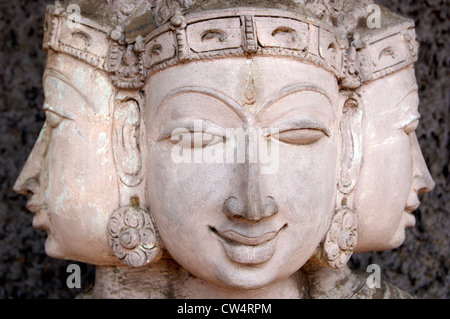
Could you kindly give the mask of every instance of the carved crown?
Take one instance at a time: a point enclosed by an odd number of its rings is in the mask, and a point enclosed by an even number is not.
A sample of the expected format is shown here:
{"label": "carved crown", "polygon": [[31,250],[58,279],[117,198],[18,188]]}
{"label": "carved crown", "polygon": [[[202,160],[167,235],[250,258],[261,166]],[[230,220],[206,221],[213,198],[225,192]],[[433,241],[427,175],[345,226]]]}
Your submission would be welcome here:
{"label": "carved crown", "polygon": [[331,28],[317,20],[290,12],[273,9],[269,11],[256,8],[237,8],[233,9],[204,12],[185,16],[178,11],[168,23],[150,33],[145,39],[146,50],[144,56],[144,64],[149,75],[166,67],[187,61],[212,59],[233,56],[259,55],[270,56],[287,56],[316,64],[333,73],[337,78],[341,75],[343,59],[347,45],[346,41],[340,40]]}
{"label": "carved crown", "polygon": [[[336,7],[336,1],[281,0],[279,6],[266,8],[261,6],[224,8],[223,3],[217,8],[216,4],[224,1],[216,0],[200,1],[190,0],[158,0],[146,8],[142,1],[134,1],[140,15],[136,17],[132,9],[124,12],[131,17],[118,19],[113,26],[100,22],[105,20],[73,15],[60,5],[48,6],[45,25],[44,48],[68,54],[108,73],[115,86],[126,89],[137,89],[143,86],[147,77],[160,70],[182,63],[198,60],[205,60],[236,56],[260,55],[265,56],[285,56],[315,64],[333,73],[343,89],[353,89],[365,82],[387,75],[416,61],[418,45],[415,40],[414,25],[412,21],[394,16],[385,10],[388,19],[381,29],[356,28],[359,20],[367,14],[361,10],[361,3],[370,1],[361,1],[358,6],[349,7],[347,0],[341,7]],[[334,26],[329,22],[332,18],[348,22]],[[285,3],[295,4],[300,10],[290,10]],[[226,0],[231,4],[239,4],[247,1]],[[106,4],[117,5],[118,0],[109,0]]]}
{"label": "carved crown", "polygon": [[46,19],[44,29],[45,33],[44,38],[44,49],[51,49],[57,52],[61,52],[73,56],[95,67],[108,72],[114,85],[120,88],[131,89],[135,89],[143,86],[145,77],[145,71],[142,64],[144,48],[140,42],[141,37],[136,38],[132,43],[125,42],[124,30],[119,26],[114,28],[110,26],[106,26],[79,15],[68,13],[65,9],[60,6],[47,6]]}
{"label": "carved crown", "polygon": [[417,61],[418,57],[419,44],[416,39],[415,26],[413,21],[396,15],[384,8],[382,8],[381,14],[383,23],[382,28],[374,29],[361,28],[354,31],[352,44],[355,48],[357,52],[358,69],[361,75],[361,79],[363,83],[374,80],[395,72],[409,65],[413,64]]}

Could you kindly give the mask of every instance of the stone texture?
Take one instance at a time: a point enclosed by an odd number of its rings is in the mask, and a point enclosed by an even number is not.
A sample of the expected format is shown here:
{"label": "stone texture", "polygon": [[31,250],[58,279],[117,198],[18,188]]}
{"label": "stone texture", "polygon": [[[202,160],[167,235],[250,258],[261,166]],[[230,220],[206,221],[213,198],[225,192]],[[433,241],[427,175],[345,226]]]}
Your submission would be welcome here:
{"label": "stone texture", "polygon": [[[40,107],[44,100],[41,81],[46,55],[41,48],[43,23],[45,8],[52,0],[0,2],[0,33],[1,43],[0,58],[3,63],[0,69],[2,81],[0,85],[0,131],[0,192],[2,199],[0,206],[0,298],[72,298],[81,291],[66,288],[66,268],[71,262],[52,259],[46,256],[44,250],[44,233],[33,230],[31,225],[32,215],[25,210],[25,197],[15,194],[11,189],[38,135],[45,117]],[[417,227],[408,230],[404,245],[393,251],[360,254],[353,257],[350,266],[365,270],[368,264],[376,263],[381,266],[382,279],[403,289],[420,298],[448,298],[449,235],[446,229],[450,222],[447,215],[450,210],[449,181],[449,127],[448,58],[445,53],[449,48],[445,37],[449,24],[448,7],[443,0],[430,0],[417,2],[412,0],[378,1],[397,13],[415,20],[421,48],[419,60],[415,67],[420,91],[422,120],[417,132],[424,156],[436,183],[434,192],[422,196],[422,205],[416,213]],[[85,289],[94,278],[93,267],[81,264],[83,276],[82,285]]]}
{"label": "stone texture", "polygon": [[449,234],[447,230],[450,225],[448,215],[450,211],[449,190],[449,148],[450,144],[449,133],[449,95],[448,74],[449,58],[447,54],[449,47],[446,31],[449,26],[449,11],[445,1],[405,1],[397,1],[385,0],[377,2],[399,14],[415,20],[418,39],[421,44],[419,59],[415,66],[421,104],[419,109],[422,117],[417,133],[425,160],[436,183],[436,187],[432,192],[421,196],[422,206],[414,213],[417,219],[416,227],[406,231],[406,239],[404,244],[396,250],[376,253],[367,253],[354,256],[350,265],[355,268],[366,269],[367,265],[375,263],[380,265],[383,279],[405,290],[419,298],[449,298]]}

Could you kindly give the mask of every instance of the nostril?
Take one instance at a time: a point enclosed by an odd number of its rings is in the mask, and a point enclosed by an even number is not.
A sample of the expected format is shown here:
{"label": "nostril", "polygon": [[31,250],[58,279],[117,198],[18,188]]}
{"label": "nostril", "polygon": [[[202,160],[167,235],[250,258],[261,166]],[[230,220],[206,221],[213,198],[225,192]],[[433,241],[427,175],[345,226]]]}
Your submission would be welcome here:
{"label": "nostril", "polygon": [[278,206],[276,202],[273,197],[269,196],[267,199],[267,200],[264,207],[264,217],[269,217],[276,214],[278,211]]}
{"label": "nostril", "polygon": [[416,192],[418,194],[424,194],[432,191],[434,187],[433,188],[429,187],[423,187],[419,188]]}
{"label": "nostril", "polygon": [[227,216],[232,217],[243,217],[244,211],[243,207],[239,203],[236,197],[230,197],[225,201],[224,206],[224,211]]}
{"label": "nostril", "polygon": [[273,197],[267,197],[263,202],[259,201],[256,204],[252,205],[252,203],[245,203],[239,200],[235,197],[229,197],[224,203],[224,213],[229,217],[237,219],[243,219],[254,222],[257,222],[261,220],[272,216],[278,213],[278,206],[276,202]]}
{"label": "nostril", "polygon": [[35,178],[29,178],[23,183],[17,183],[14,187],[14,191],[21,194],[28,196],[31,196],[35,194],[39,186],[39,181]]}
{"label": "nostril", "polygon": [[414,191],[418,194],[422,194],[430,192],[435,188],[435,183],[432,178],[427,179],[427,178],[420,176],[416,176],[414,182]]}

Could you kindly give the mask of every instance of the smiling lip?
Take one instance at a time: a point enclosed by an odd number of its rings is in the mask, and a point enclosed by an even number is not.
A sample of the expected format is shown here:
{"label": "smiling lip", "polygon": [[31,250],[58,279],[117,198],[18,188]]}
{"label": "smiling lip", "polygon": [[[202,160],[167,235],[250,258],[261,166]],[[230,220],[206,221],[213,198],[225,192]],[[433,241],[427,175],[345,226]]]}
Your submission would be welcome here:
{"label": "smiling lip", "polygon": [[47,206],[43,203],[38,203],[35,201],[31,200],[27,203],[26,208],[26,209],[35,214],[37,214],[41,212]]}
{"label": "smiling lip", "polygon": [[222,244],[229,259],[239,264],[246,265],[256,265],[265,263],[271,259],[275,252],[277,235],[288,225],[286,224],[277,231],[272,231],[256,237],[252,237],[244,235],[232,230],[220,231],[211,226],[210,229],[218,238]]}
{"label": "smiling lip", "polygon": [[420,202],[418,201],[414,203],[406,206],[404,212],[405,210],[406,216],[405,227],[414,227],[416,223],[416,219],[413,213],[416,209],[417,210],[420,205]]}
{"label": "smiling lip", "polygon": [[233,230],[220,231],[215,228],[210,226],[210,230],[216,234],[219,237],[224,240],[235,244],[239,244],[247,246],[258,246],[270,241],[275,238],[279,234],[281,230],[288,226],[286,224],[276,231],[268,232],[259,236],[253,237],[247,236],[239,233]]}
{"label": "smiling lip", "polygon": [[255,246],[260,245],[276,237],[279,231],[270,232],[257,237],[248,237],[231,230],[229,230],[222,232],[218,232],[218,234],[224,238],[235,242],[244,245],[251,246]]}
{"label": "smiling lip", "polygon": [[405,209],[405,210],[407,213],[411,213],[418,209],[420,205],[420,202],[413,205],[409,206],[408,205]]}
{"label": "smiling lip", "polygon": [[37,230],[48,230],[49,226],[49,218],[47,210],[47,207],[45,203],[40,204],[34,201],[31,200],[27,203],[26,208],[35,215],[33,219],[33,227]]}

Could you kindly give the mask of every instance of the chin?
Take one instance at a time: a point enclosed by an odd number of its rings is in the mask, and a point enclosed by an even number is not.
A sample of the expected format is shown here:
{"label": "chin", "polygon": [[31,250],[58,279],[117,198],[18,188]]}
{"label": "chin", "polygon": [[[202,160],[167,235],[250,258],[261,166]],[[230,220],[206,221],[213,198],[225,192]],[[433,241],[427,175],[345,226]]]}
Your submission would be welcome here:
{"label": "chin", "polygon": [[66,259],[60,247],[56,241],[51,234],[48,234],[48,238],[46,239],[45,246],[45,253],[50,257],[57,259]]}
{"label": "chin", "polygon": [[389,243],[389,246],[382,250],[387,250],[394,249],[399,247],[404,243],[405,239],[405,229],[403,225],[401,225],[401,228],[397,230]]}
{"label": "chin", "polygon": [[219,266],[216,271],[215,280],[219,282],[221,286],[224,286],[229,288],[247,290],[257,290],[276,283],[290,276],[290,271],[295,272],[296,270],[289,269],[285,269],[285,265],[282,263],[276,262],[276,255],[275,258],[270,259],[268,262],[256,265],[246,265],[234,263],[228,260],[224,261],[216,266]]}
{"label": "chin", "polygon": [[258,271],[254,269],[241,269],[228,271],[227,273],[222,273],[218,279],[221,285],[230,288],[248,290],[256,290],[268,286],[276,281],[272,274],[267,274],[267,270],[263,271]]}

